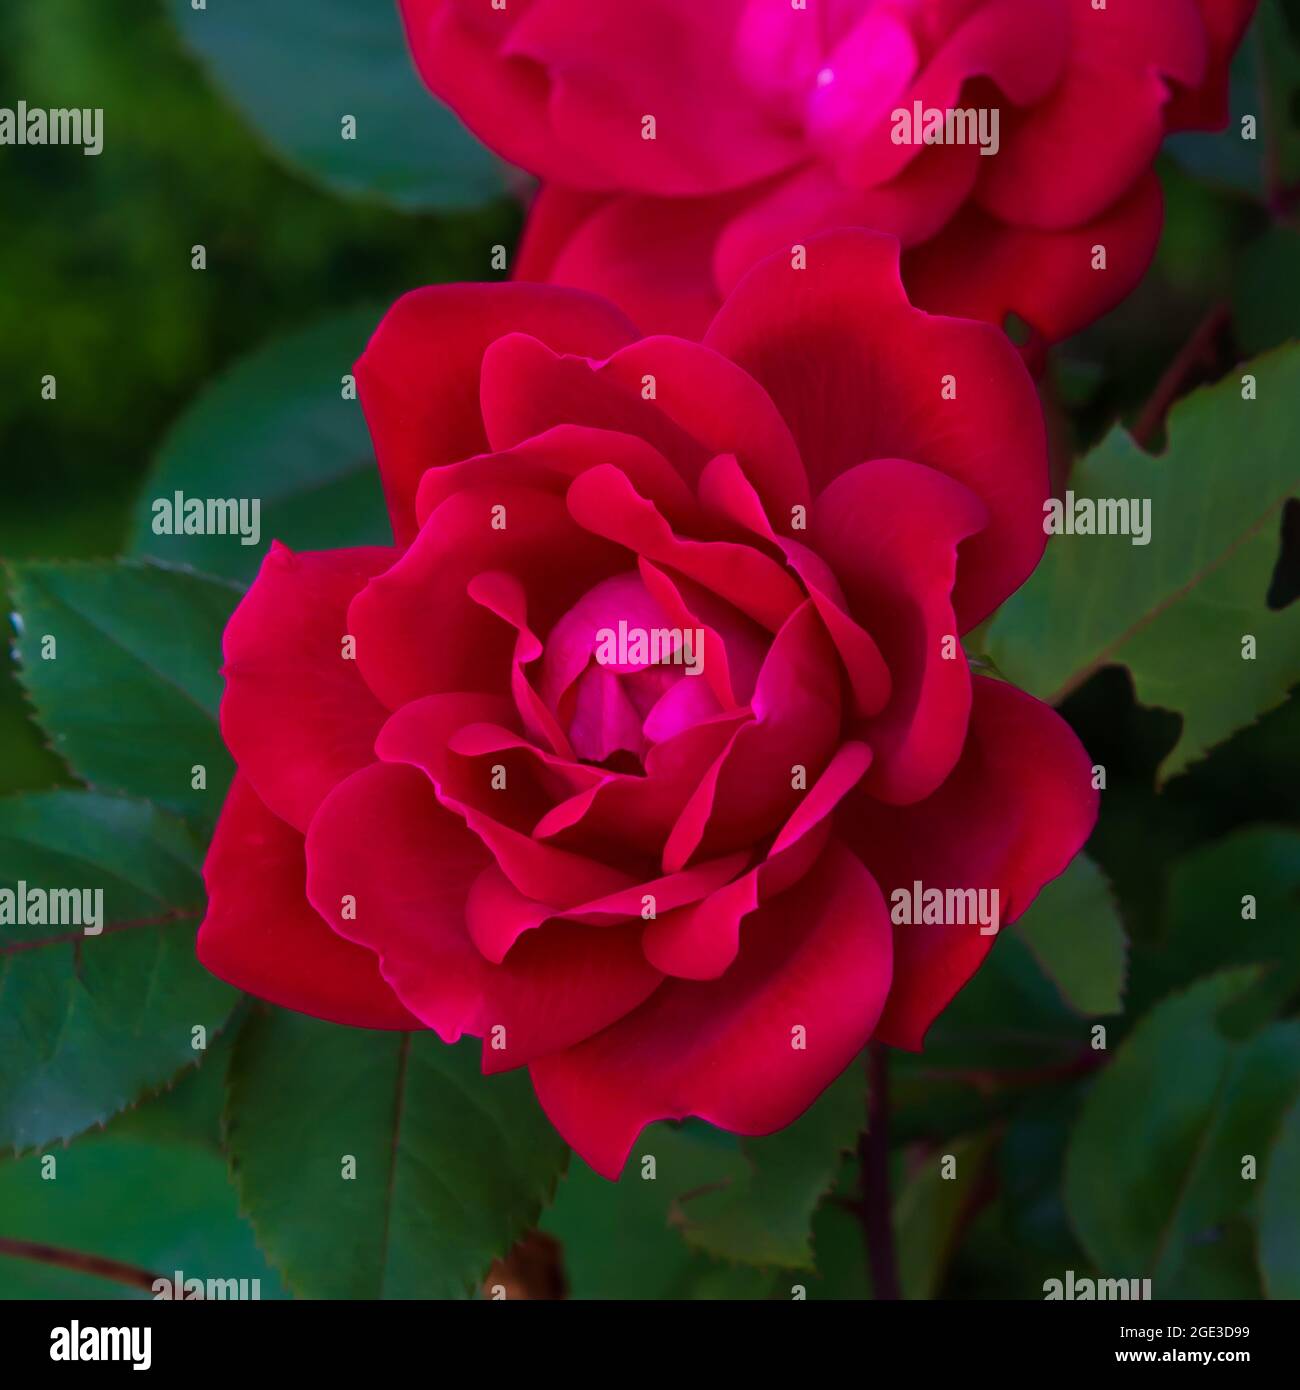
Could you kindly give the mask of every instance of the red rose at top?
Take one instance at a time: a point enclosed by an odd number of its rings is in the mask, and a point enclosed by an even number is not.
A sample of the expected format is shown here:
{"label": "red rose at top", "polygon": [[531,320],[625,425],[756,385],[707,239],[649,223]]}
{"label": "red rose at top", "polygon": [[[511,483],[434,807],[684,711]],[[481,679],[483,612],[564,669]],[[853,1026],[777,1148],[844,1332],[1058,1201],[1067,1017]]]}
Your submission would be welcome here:
{"label": "red rose at top", "polygon": [[1073,334],[1119,303],[1144,275],[1160,235],[1163,206],[1152,163],[1166,133],[1225,125],[1228,66],[1256,0],[979,0],[511,0],[400,0],[412,52],[426,81],[492,149],[546,180],[530,218],[517,275],[595,290],[613,300],[645,330],[701,336],[721,301],[755,262],[838,226],[861,226],[897,235],[905,249],[903,277],[913,301],[925,309],[1002,323],[1014,312],[1048,342]]}

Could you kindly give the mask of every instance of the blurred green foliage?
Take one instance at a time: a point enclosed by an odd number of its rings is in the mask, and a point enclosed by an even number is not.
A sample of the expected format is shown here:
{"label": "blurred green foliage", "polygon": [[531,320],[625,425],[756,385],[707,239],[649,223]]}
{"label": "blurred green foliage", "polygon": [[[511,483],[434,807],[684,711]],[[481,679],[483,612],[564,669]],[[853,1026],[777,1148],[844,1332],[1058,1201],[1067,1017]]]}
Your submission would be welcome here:
{"label": "blurred green foliage", "polygon": [[[159,0],[104,5],[90,0],[9,0],[0,10],[0,90],[40,105],[103,107],[106,145],[98,158],[59,148],[0,146],[0,454],[5,498],[0,510],[0,558],[110,556],[126,543],[129,511],[164,432],[203,385],[240,357],[276,334],[357,305],[385,304],[420,283],[487,277],[491,245],[516,242],[520,209],[505,199],[479,212],[434,217],[400,213],[379,202],[339,200],[286,167],[230,107],[186,49]],[[27,719],[9,670],[0,675],[0,793],[67,779]],[[191,270],[191,247],[206,246],[208,270]],[[57,377],[57,400],[41,400],[41,377]]]}

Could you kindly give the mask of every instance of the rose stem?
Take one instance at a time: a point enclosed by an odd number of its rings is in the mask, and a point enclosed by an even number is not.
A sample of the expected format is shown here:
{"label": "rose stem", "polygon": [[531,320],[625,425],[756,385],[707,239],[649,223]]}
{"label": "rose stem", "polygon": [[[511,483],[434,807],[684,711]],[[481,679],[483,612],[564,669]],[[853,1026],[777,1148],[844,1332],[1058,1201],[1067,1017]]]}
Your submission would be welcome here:
{"label": "rose stem", "polygon": [[888,1056],[884,1044],[872,1041],[867,1048],[868,1100],[868,1123],[859,1140],[858,1153],[861,1182],[861,1214],[874,1296],[878,1300],[900,1300],[891,1209],[889,1175],[889,1109]]}
{"label": "rose stem", "polygon": [[1191,338],[1179,352],[1163,376],[1132,430],[1132,437],[1142,447],[1147,447],[1159,432],[1169,411],[1185,391],[1196,372],[1211,368],[1214,364],[1218,339],[1231,322],[1232,314],[1229,304],[1221,303],[1213,307],[1199,325]]}
{"label": "rose stem", "polygon": [[0,1236],[0,1255],[22,1258],[59,1267],[79,1273],[108,1279],[151,1292],[161,1277],[142,1268],[100,1256],[35,1242]]}

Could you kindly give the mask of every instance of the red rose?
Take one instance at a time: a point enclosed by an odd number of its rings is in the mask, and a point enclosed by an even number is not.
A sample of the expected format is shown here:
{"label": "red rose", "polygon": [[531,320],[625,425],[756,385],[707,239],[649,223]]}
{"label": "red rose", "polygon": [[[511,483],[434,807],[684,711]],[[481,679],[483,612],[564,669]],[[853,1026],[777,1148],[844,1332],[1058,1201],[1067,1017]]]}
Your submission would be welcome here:
{"label": "red rose", "polygon": [[[1100,10],[1089,0],[811,0],[800,9],[790,0],[513,0],[501,11],[485,0],[400,0],[411,45],[424,79],[494,149],[548,181],[533,210],[517,275],[594,290],[614,300],[645,330],[701,336],[721,301],[756,261],[835,226],[863,226],[896,234],[907,249],[902,273],[914,302],[930,310],[1003,322],[1015,312],[1049,342],[1079,330],[1121,301],[1142,278],[1158,241],[1163,209],[1152,163],[1166,133],[1224,125],[1228,64],[1256,0],[1117,0]],[[947,129],[947,112],[969,110],[986,121],[983,130]],[[922,144],[931,111],[945,118],[942,142]],[[1095,246],[1106,247],[1106,269],[1094,267]]]}
{"label": "red rose", "polygon": [[529,1065],[540,1101],[562,1134],[599,1173],[616,1177],[643,1124],[692,1113],[738,1133],[767,1133],[795,1119],[873,1036],[910,1049],[978,966],[994,939],[976,924],[893,926],[885,895],[924,889],[997,891],[1005,924],[1078,852],[1096,818],[1088,756],[1055,712],[1002,682],[972,676],[957,640],[1026,579],[1043,551],[1044,428],[1028,376],[1004,335],[987,325],[925,316],[905,300],[892,239],[842,231],[811,243],[806,270],[770,259],[740,283],[701,343],[639,335],[615,308],[577,291],[523,284],[442,286],[407,294],[384,319],[357,368],[395,534],[394,548],[270,555],[226,631],[222,730],[240,768],[205,865],[210,901],[198,952],[214,973],[270,1001],[341,1023],[483,1036],[485,1071]]}

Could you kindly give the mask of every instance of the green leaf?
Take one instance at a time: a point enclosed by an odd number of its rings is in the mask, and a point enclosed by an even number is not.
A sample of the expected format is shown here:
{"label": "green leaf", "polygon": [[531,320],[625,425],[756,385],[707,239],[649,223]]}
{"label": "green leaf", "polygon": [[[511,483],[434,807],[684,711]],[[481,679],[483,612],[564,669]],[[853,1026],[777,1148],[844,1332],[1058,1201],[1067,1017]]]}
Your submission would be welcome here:
{"label": "green leaf", "polygon": [[[41,1155],[0,1161],[0,1235],[120,1262],[161,1278],[243,1279],[259,1281],[257,1292],[261,1300],[285,1296],[278,1278],[258,1252],[249,1226],[241,1220],[221,1154],[198,1144],[152,1140],[119,1131],[116,1124],[103,1134],[89,1135],[50,1155],[56,1165],[53,1176],[44,1176]],[[0,1299],[153,1298],[149,1290],[53,1264],[9,1255],[0,1249]]]}
{"label": "green leaf", "polygon": [[1244,1040],[1225,1037],[1220,1018],[1253,982],[1253,970],[1216,975],[1161,1003],[1137,1026],[1088,1095],[1069,1145],[1064,1194],[1075,1230],[1103,1277],[1151,1277],[1155,1297],[1171,1297],[1184,1266],[1199,1247],[1223,1241],[1226,1225],[1248,1208],[1256,1185],[1242,1177],[1242,1156],[1262,1154],[1300,1083],[1300,1023],[1277,1024]]}
{"label": "green leaf", "polygon": [[997,1073],[1034,1072],[1053,1065],[1067,1066],[1078,1061],[1088,1048],[1088,1027],[1062,1002],[1059,991],[1045,976],[1024,941],[1008,930],[995,939],[993,950],[972,979],[939,1016],[926,1037],[924,1053],[914,1058],[899,1055],[902,1074],[961,1072]]}
{"label": "green leaf", "polygon": [[[460,210],[480,206],[505,192],[505,169],[421,83],[410,58],[395,4],[332,0],[218,0],[197,12],[187,0],[170,0],[171,12],[187,43],[274,152],[334,190],[377,198],[404,209]],[[342,122],[347,115],[355,118],[355,139],[345,139]]]}
{"label": "green leaf", "polygon": [[[241,361],[197,398],[163,443],[157,465],[136,508],[130,545],[133,552],[247,584],[253,577],[273,538],[297,549],[323,549],[393,542],[371,444],[358,400],[342,398],[342,382],[381,317],[381,310],[362,308],[269,343]],[[259,501],[259,543],[245,546],[238,535],[155,535],[155,501],[173,502],[177,491],[187,498]]]}
{"label": "green leaf", "polygon": [[1300,279],[1294,271],[1300,263],[1300,232],[1285,226],[1273,226],[1246,248],[1237,262],[1233,295],[1235,335],[1243,350],[1252,354],[1266,351],[1296,337],[1300,331]]}
{"label": "green leaf", "polygon": [[223,1024],[239,996],[203,969],[194,955],[194,930],[203,905],[198,848],[185,826],[149,806],[75,790],[0,798],[0,889],[85,889],[102,892],[102,932],[88,936],[75,925],[0,924],[0,1146],[22,1148],[68,1138],[162,1086],[196,1060],[191,1029],[201,1025],[211,1037]]}
{"label": "green leaf", "polygon": [[[64,765],[49,749],[45,737],[33,720],[14,668],[10,666],[0,671],[0,745],[6,752],[0,764],[0,795],[19,791],[42,790],[61,785],[68,785],[72,780]],[[13,612],[13,606],[8,594],[3,574],[0,574],[0,611]]]}
{"label": "green leaf", "polygon": [[[564,1166],[567,1150],[539,1111],[525,1071],[482,1077],[477,1041],[449,1048],[430,1033],[386,1033],[339,1027],[282,1011],[255,1013],[241,1031],[230,1069],[225,1131],[242,1208],[252,1221],[262,1247],[297,1294],[327,1298],[440,1298],[466,1295],[513,1242],[535,1223]],[[355,1177],[344,1177],[347,1158],[355,1160]]]}
{"label": "green leaf", "polygon": [[748,1168],[735,1137],[702,1125],[660,1123],[648,1127],[641,1133],[618,1182],[610,1184],[575,1157],[539,1225],[561,1242],[570,1297],[581,1299],[685,1299],[699,1296],[759,1298],[769,1290],[768,1277],[747,1269],[731,1270],[689,1247],[683,1236],[683,1199],[698,1191],[744,1181]]}
{"label": "green leaf", "polygon": [[871,1298],[871,1285],[861,1215],[846,1204],[859,1196],[859,1177],[856,1157],[843,1159],[835,1194],[822,1201],[814,1215],[812,1239],[817,1273],[810,1279],[798,1274],[789,1282],[804,1282],[809,1299],[865,1300]]}
{"label": "green leaf", "polygon": [[[993,1147],[992,1135],[975,1135],[948,1144],[943,1153],[931,1152],[898,1194],[893,1207],[901,1291],[906,1299],[931,1299],[938,1293],[958,1242],[963,1223],[978,1199],[985,1169]],[[950,1177],[943,1176],[949,1159],[956,1161]]]}
{"label": "green leaf", "polygon": [[1269,1298],[1278,1299],[1300,1299],[1300,1100],[1296,1100],[1286,1113],[1268,1158],[1258,1209],[1258,1241],[1259,1261]]}
{"label": "green leaf", "polygon": [[[1291,346],[1259,359],[1224,381],[1189,397],[1172,411],[1166,455],[1152,458],[1118,428],[1080,463],[1070,483],[1076,499],[1142,499],[1150,501],[1150,544],[1138,547],[1130,536],[1057,535],[1032,579],[1002,608],[989,629],[987,649],[1009,681],[1056,703],[1100,668],[1116,663],[1128,666],[1139,700],[1183,715],[1182,736],[1162,766],[1161,777],[1174,776],[1240,727],[1280,704],[1300,673],[1300,604],[1275,613],[1265,603],[1279,551],[1281,514],[1287,498],[1300,492],[1300,469],[1294,444],[1300,424],[1300,347]],[[1258,401],[1243,400],[1241,374],[1257,377]],[[1257,657],[1243,660],[1243,636],[1257,639]]]}
{"label": "green leaf", "polygon": [[[75,773],[96,788],[143,797],[183,814],[215,819],[233,769],[217,728],[222,631],[240,595],[228,584],[152,563],[108,562],[26,563],[12,567],[11,589],[16,607],[21,678],[41,724]],[[193,765],[206,768],[206,789],[191,789]]]}
{"label": "green leaf", "polygon": [[949,1300],[1042,1300],[1047,1290],[1047,1280],[1060,1276],[1065,1269],[1073,1268],[1077,1276],[1087,1274],[1087,1266],[1080,1255],[1063,1263],[1057,1254],[1046,1254],[1018,1243],[1008,1229],[1005,1210],[1011,1201],[1003,1195],[973,1216],[963,1234],[959,1249],[955,1253],[945,1281],[944,1297]]}
{"label": "green leaf", "polygon": [[1012,1075],[1006,1079],[1013,1084],[994,1086],[985,1084],[973,1085],[969,1077],[939,1069],[931,1071],[924,1054],[895,1053],[891,1057],[891,1135],[896,1143],[943,1141],[992,1124],[1014,1108],[1020,1097]]}
{"label": "green leaf", "polygon": [[1300,17],[1295,12],[1293,0],[1262,0],[1250,34],[1258,57],[1259,86],[1262,114],[1260,123],[1264,144],[1264,172],[1271,192],[1292,191],[1300,178],[1300,134],[1295,117],[1296,103],[1300,96]]}
{"label": "green leaf", "polygon": [[1080,854],[1063,874],[1046,886],[1015,926],[1048,976],[1057,984],[1066,1003],[1082,1014],[1092,1016],[1121,1012],[1127,952],[1126,935],[1105,876],[1092,860]]}
{"label": "green leaf", "polygon": [[1255,1255],[1255,1233],[1247,1215],[1239,1213],[1213,1230],[1206,1241],[1189,1249],[1178,1273],[1165,1287],[1165,1297],[1178,1300],[1258,1300],[1264,1297]]}
{"label": "green leaf", "polygon": [[224,1153],[222,1118],[225,1103],[227,1071],[241,1023],[252,1002],[247,997],[238,1004],[217,1038],[209,1040],[208,1046],[198,1054],[198,1064],[182,1073],[172,1083],[144,1102],[121,1112],[111,1123],[111,1133],[163,1143],[182,1141],[203,1145],[218,1153]]}
{"label": "green leaf", "polygon": [[1002,1226],[1018,1250],[1052,1257],[1060,1268],[1081,1268],[1084,1258],[1068,1222],[1062,1191],[1067,1140],[1081,1100],[1078,1085],[1063,1089],[1042,1089],[1027,1102],[1007,1127],[999,1155]]}
{"label": "green leaf", "polygon": [[1134,996],[1143,1004],[1199,976],[1231,966],[1254,964],[1268,967],[1246,996],[1282,1004],[1300,988],[1300,872],[1300,832],[1288,828],[1252,826],[1198,849],[1176,863],[1171,874],[1165,913],[1166,927],[1161,943],[1134,952]]}
{"label": "green leaf", "polygon": [[683,1204],[684,1231],[688,1244],[718,1257],[765,1267],[806,1270],[815,1268],[811,1234],[814,1211],[835,1180],[843,1154],[853,1148],[865,1122],[866,1077],[862,1067],[854,1064],[792,1125],[770,1137],[742,1140],[741,1149],[749,1166],[723,1184],[688,1198]]}

